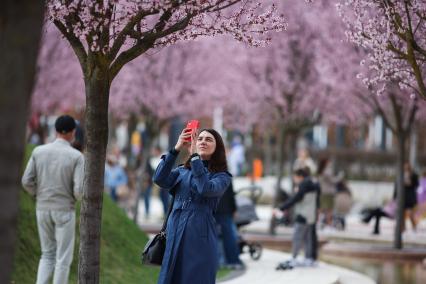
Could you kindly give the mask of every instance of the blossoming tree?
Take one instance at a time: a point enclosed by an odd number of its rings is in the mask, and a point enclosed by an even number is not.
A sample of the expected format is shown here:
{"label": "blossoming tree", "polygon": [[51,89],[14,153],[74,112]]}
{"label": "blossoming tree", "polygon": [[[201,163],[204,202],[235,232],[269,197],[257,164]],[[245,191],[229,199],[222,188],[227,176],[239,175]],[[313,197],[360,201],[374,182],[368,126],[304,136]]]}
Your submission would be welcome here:
{"label": "blossoming tree", "polygon": [[174,44],[178,41],[193,39],[201,35],[231,34],[237,39],[255,45],[261,44],[264,38],[255,36],[273,30],[282,29],[284,25],[282,17],[276,15],[274,6],[258,4],[250,0],[235,0],[141,1],[77,0],[71,1],[49,0],[48,5],[48,17],[67,39],[76,55],[83,73],[86,97],[85,125],[86,129],[86,150],[84,188],[81,212],[79,279],[80,283],[99,283],[100,224],[102,208],[102,194],[104,166],[108,129],[107,119],[110,88],[112,82],[124,65],[153,48]]}
{"label": "blossoming tree", "polygon": [[426,2],[421,0],[341,0],[338,6],[343,19],[347,27],[347,34],[350,40],[360,46],[368,49],[368,54],[366,58],[366,62],[374,72],[368,77],[369,83],[375,85],[380,84],[378,89],[379,93],[384,91],[386,82],[397,81],[401,89],[411,89],[405,93],[411,96],[415,93],[426,101],[425,73],[426,69],[426,40],[425,36],[426,30]]}
{"label": "blossoming tree", "polygon": [[[402,225],[404,221],[404,200],[405,196],[403,176],[403,165],[406,160],[406,145],[415,123],[425,119],[426,104],[420,99],[418,94],[412,96],[405,86],[409,80],[415,80],[407,71],[409,67],[403,60],[394,58],[391,53],[386,51],[386,46],[382,46],[382,55],[389,56],[386,68],[378,59],[373,56],[377,51],[378,45],[374,46],[370,44],[359,46],[343,40],[345,31],[341,25],[335,25],[333,29],[325,24],[322,28],[322,32],[330,45],[334,46],[335,50],[332,56],[328,54],[323,54],[321,64],[322,72],[325,79],[332,82],[335,101],[339,104],[346,104],[352,107],[344,109],[345,113],[355,108],[362,111],[353,113],[357,116],[353,120],[362,117],[371,117],[377,114],[382,118],[386,126],[392,131],[396,138],[397,149],[397,157],[395,165],[395,171],[397,190],[397,201],[396,224],[394,234],[394,247],[399,249],[403,247],[402,238]],[[356,13],[369,14],[378,1],[370,1],[371,5],[357,6],[361,10],[356,10]],[[364,24],[359,18],[355,25],[365,28],[373,23]],[[354,40],[354,34],[350,33],[350,39]],[[345,66],[345,71],[341,72],[341,66]],[[370,26],[369,32],[377,27]],[[393,74],[389,78],[383,74]],[[375,68],[381,65],[384,69]],[[369,57],[369,65],[365,59]],[[376,42],[370,37],[371,43]],[[361,1],[351,1],[352,4]],[[362,32],[357,35],[362,37]],[[342,7],[338,7],[342,12]]]}

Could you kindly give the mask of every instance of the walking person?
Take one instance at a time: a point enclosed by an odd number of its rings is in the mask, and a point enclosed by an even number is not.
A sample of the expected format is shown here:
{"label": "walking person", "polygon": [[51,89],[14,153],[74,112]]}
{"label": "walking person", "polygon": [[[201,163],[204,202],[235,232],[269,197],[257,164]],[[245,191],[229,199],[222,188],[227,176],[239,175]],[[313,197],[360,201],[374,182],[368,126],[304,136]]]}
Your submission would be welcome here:
{"label": "walking person", "polygon": [[150,216],[150,208],[152,192],[153,184],[154,186],[152,179],[154,171],[154,169],[151,165],[150,158],[146,161],[144,176],[142,185],[143,189],[141,194],[144,200],[145,215],[145,219],[149,220]]}
{"label": "walking person", "polygon": [[[159,196],[163,206],[163,213],[165,217],[166,215],[168,210],[170,198],[170,195],[168,191],[164,189],[160,188],[157,187],[159,191]],[[159,164],[161,160],[161,149],[159,146],[155,146],[157,147],[154,147],[153,152],[149,160],[150,167],[155,170]],[[152,174],[154,171],[153,169]]]}
{"label": "walking person", "polygon": [[[275,209],[275,214],[280,216],[281,211],[287,210],[294,206],[295,208],[294,212],[295,218],[292,245],[292,259],[288,262],[281,263],[278,268],[284,269],[293,267],[298,265],[311,266],[315,264],[315,260],[317,256],[316,233],[311,231],[315,229],[314,225],[317,218],[318,186],[311,180],[307,169],[299,169],[294,172],[293,179],[296,186],[296,194],[288,199],[279,209]],[[302,246],[304,246],[305,255],[305,259],[303,263],[297,262],[297,257]]]}
{"label": "walking person", "polygon": [[73,258],[75,231],[75,201],[81,197],[84,168],[84,159],[82,154],[71,146],[75,133],[76,124],[74,118],[64,114],[56,120],[55,125],[57,136],[55,142],[36,147],[32,153],[22,178],[22,184],[28,193],[36,197],[36,210],[37,222],[42,254],[39,264],[36,284],[48,284],[53,274],[53,284],[68,284],[69,269]]}
{"label": "walking person", "polygon": [[233,219],[233,216],[237,209],[234,190],[233,190],[232,181],[221,198],[217,208],[214,214],[214,217],[219,227],[219,233],[218,244],[221,246],[218,248],[219,260],[220,265],[231,269],[240,270],[244,269],[244,266],[239,257],[240,251],[238,245],[238,240],[237,229]]}
{"label": "walking person", "polygon": [[415,215],[415,208],[417,204],[417,189],[419,185],[419,177],[417,173],[413,170],[410,164],[407,161],[404,165],[404,184],[405,202],[404,206],[405,214],[404,222],[402,224],[402,231],[406,230],[405,229],[405,220],[407,217],[411,220],[413,230],[416,231],[417,225]]}
{"label": "walking person", "polygon": [[[167,236],[166,247],[158,282],[160,284],[215,284],[217,265],[217,235],[213,213],[221,197],[231,182],[231,176],[227,171],[227,164],[224,143],[219,133],[212,129],[202,129],[198,136],[196,131],[186,127],[180,135],[175,147],[168,152],[162,159],[154,174],[153,180],[159,186],[170,191],[175,196],[173,208],[168,220],[166,232]],[[172,169],[179,153],[183,148],[189,148],[190,156],[183,166]]]}
{"label": "walking person", "polygon": [[107,191],[111,197],[114,202],[118,202],[120,197],[119,189],[127,186],[128,182],[128,178],[124,169],[118,162],[118,160],[115,155],[111,154],[107,156],[106,161],[104,179],[104,184]]}
{"label": "walking person", "polygon": [[332,226],[333,216],[334,202],[336,191],[336,187],[337,183],[343,179],[343,172],[339,172],[339,175],[334,175],[332,167],[328,157],[320,160],[317,173],[317,178],[321,188],[320,203],[320,210],[322,215],[321,222],[321,227],[324,227],[325,225]]}

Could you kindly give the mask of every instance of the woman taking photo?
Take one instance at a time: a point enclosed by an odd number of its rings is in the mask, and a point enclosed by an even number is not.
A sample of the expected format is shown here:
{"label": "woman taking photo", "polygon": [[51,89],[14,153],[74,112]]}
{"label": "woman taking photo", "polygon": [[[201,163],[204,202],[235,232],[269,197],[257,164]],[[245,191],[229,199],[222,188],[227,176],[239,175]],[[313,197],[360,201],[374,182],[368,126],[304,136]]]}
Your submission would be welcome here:
{"label": "woman taking photo", "polygon": [[[175,196],[174,205],[167,224],[167,235],[166,248],[161,268],[158,284],[215,284],[217,265],[217,236],[214,219],[212,214],[216,207],[222,195],[231,182],[231,176],[227,171],[227,166],[224,143],[218,132],[212,129],[204,129],[198,134],[189,128],[185,128],[180,135],[176,146],[163,157],[154,174],[153,180],[158,186],[170,190]],[[184,148],[188,148],[191,155],[184,165],[172,170],[179,152]]]}

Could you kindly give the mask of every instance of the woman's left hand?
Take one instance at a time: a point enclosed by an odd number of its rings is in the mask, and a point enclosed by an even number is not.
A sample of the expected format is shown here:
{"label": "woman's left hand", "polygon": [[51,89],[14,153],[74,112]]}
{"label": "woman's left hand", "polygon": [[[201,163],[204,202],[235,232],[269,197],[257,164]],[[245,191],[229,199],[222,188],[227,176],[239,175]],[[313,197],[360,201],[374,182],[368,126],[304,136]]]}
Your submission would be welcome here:
{"label": "woman's left hand", "polygon": [[192,132],[191,137],[190,156],[191,155],[198,152],[196,147],[198,135],[196,130]]}

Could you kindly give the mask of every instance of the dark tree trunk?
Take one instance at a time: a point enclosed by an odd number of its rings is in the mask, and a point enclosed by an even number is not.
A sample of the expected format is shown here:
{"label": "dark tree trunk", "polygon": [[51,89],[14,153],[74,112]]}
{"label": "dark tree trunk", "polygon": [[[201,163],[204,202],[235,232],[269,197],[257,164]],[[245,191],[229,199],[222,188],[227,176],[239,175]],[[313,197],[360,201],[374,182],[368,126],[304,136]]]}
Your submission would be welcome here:
{"label": "dark tree trunk", "polygon": [[273,149],[271,141],[271,136],[272,136],[270,131],[266,131],[264,135],[263,151],[264,153],[264,170],[265,176],[267,175],[271,175],[273,171],[272,168],[272,149]]}
{"label": "dark tree trunk", "polygon": [[85,169],[82,201],[80,219],[80,238],[79,259],[78,276],[80,284],[91,283],[99,283],[100,259],[100,246],[102,207],[103,194],[105,161],[108,133],[108,114],[109,82],[108,74],[104,69],[94,66],[90,77],[85,77],[86,95],[85,131],[86,135],[85,148]]}
{"label": "dark tree trunk", "polygon": [[279,203],[277,199],[279,192],[281,189],[281,183],[283,176],[284,173],[285,159],[286,133],[284,129],[282,129],[280,133],[279,141],[278,164],[278,171],[275,196],[273,205],[275,206]]}
{"label": "dark tree trunk", "polygon": [[[286,133],[284,129],[280,129],[278,140],[279,149],[278,150],[278,165],[277,182],[275,188],[275,192],[273,202],[273,206],[274,208],[278,206],[280,201],[279,198],[281,194],[281,182],[283,177],[285,158],[285,139]],[[269,229],[269,233],[271,234],[275,234],[276,232],[276,220],[274,215],[271,216],[271,217]]]}
{"label": "dark tree trunk", "polygon": [[139,202],[143,191],[147,189],[143,187],[147,184],[146,178],[148,177],[146,175],[147,165],[151,155],[150,154],[152,143],[152,141],[150,137],[146,139],[146,142],[143,147],[142,154],[141,162],[140,166],[137,170],[136,179],[136,197],[133,215],[133,220],[135,224],[137,224],[139,209]]}
{"label": "dark tree trunk", "polygon": [[397,204],[396,219],[396,223],[394,233],[394,249],[402,249],[403,247],[402,234],[403,222],[405,222],[404,213],[405,196],[404,187],[404,174],[405,152],[406,137],[403,133],[399,133],[397,141],[398,145],[397,146],[397,152],[396,175],[397,173],[396,180],[396,184],[397,198],[396,200]]}
{"label": "dark tree trunk", "polygon": [[[295,192],[295,189],[293,183],[292,174],[294,167],[295,162],[297,155],[296,156],[297,148],[297,142],[298,134],[297,132],[295,133],[291,133],[291,135],[289,135],[289,139],[288,158],[290,162],[289,167],[289,171],[290,185],[291,191],[294,195]],[[310,173],[313,174],[315,173]]]}
{"label": "dark tree trunk", "polygon": [[1,265],[0,272],[0,283],[9,283],[13,264],[14,248],[15,244],[18,209],[18,194],[21,187],[20,181],[25,141],[25,130],[34,79],[36,62],[43,20],[44,1],[22,0],[7,0],[2,2],[0,13],[0,110],[1,117],[0,122],[0,132],[3,138],[0,143],[0,182],[1,186],[0,195],[0,261]]}

